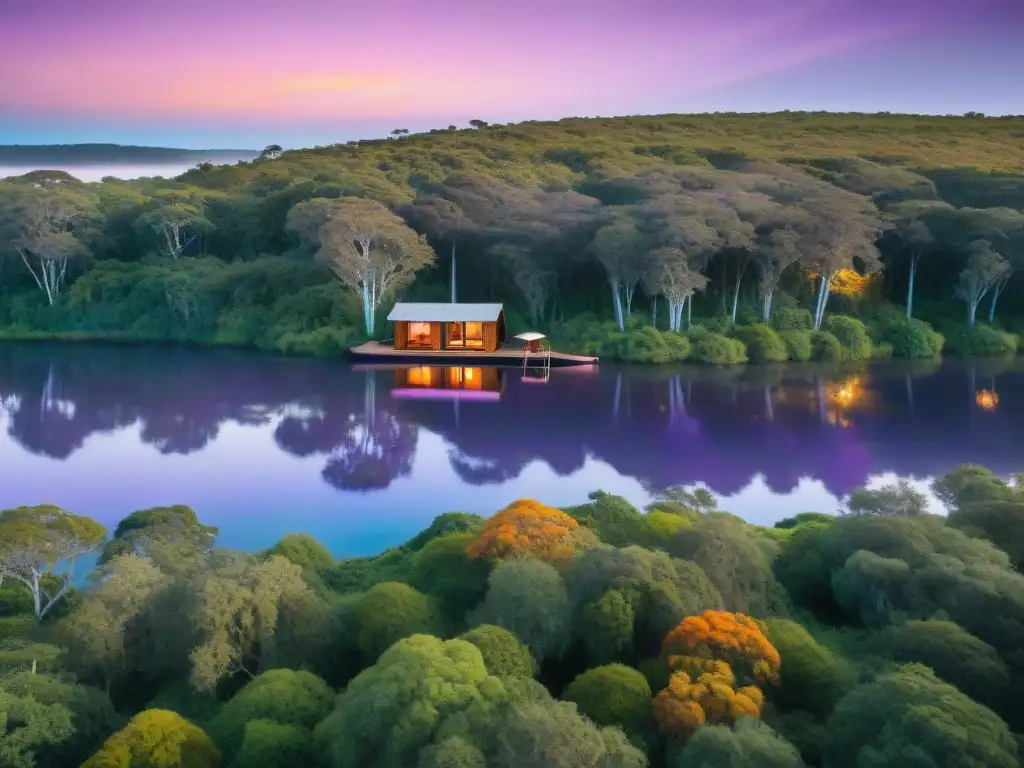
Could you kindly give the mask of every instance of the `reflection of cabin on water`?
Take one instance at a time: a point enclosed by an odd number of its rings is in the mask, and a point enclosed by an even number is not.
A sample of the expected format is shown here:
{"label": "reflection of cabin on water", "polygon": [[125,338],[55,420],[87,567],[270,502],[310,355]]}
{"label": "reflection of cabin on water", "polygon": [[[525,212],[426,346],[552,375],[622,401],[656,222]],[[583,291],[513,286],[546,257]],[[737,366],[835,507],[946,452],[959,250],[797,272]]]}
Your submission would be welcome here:
{"label": "reflection of cabin on water", "polygon": [[399,399],[438,399],[499,400],[504,386],[504,379],[500,370],[494,367],[462,367],[417,366],[394,369],[394,386],[392,396]]}
{"label": "reflection of cabin on water", "polygon": [[457,303],[397,303],[387,318],[394,323],[394,350],[443,350],[495,352],[506,339],[505,322],[501,304],[491,303],[479,304]]}

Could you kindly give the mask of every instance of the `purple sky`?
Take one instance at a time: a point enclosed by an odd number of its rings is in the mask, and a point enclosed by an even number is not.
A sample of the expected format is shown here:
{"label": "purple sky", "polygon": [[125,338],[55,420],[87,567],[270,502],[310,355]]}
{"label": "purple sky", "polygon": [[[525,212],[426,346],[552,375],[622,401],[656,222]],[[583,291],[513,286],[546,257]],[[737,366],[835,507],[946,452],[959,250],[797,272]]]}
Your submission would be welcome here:
{"label": "purple sky", "polygon": [[397,127],[419,130],[480,118],[494,122],[640,113],[798,109],[1003,114],[1024,112],[1024,0],[717,0],[713,4],[682,0],[373,0],[176,0],[0,0],[0,144],[102,141],[193,147],[305,146],[383,134]]}

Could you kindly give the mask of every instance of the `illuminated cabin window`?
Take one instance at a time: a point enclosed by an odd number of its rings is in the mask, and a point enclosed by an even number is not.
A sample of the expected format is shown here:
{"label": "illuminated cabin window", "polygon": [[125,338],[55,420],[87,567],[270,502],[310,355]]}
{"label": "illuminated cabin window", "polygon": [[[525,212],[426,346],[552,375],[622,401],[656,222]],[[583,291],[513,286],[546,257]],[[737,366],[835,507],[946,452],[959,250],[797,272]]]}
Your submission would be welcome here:
{"label": "illuminated cabin window", "polygon": [[483,348],[484,344],[483,337],[483,322],[467,322],[465,325],[465,343],[466,347]]}
{"label": "illuminated cabin window", "polygon": [[408,325],[408,347],[432,348],[431,329],[430,323],[424,322],[410,322]]}
{"label": "illuminated cabin window", "polygon": [[483,388],[483,380],[482,369],[478,368],[462,367],[454,367],[447,370],[447,388],[457,389],[478,390]]}
{"label": "illuminated cabin window", "polygon": [[407,378],[408,386],[413,387],[430,387],[432,384],[432,369],[427,366],[423,366],[409,369]]}

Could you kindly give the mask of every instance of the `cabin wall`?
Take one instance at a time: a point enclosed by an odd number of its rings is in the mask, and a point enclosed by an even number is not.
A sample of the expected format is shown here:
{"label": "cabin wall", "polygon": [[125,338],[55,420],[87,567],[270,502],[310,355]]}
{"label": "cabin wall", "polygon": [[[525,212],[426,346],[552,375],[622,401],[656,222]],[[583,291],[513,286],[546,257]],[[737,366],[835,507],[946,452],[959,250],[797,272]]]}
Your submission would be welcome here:
{"label": "cabin wall", "polygon": [[394,326],[394,348],[397,350],[403,350],[407,349],[408,343],[408,323],[405,321],[395,321]]}
{"label": "cabin wall", "polygon": [[484,322],[482,328],[483,332],[484,350],[487,352],[496,352],[498,345],[498,322]]}
{"label": "cabin wall", "polygon": [[442,323],[438,322],[430,322],[431,346],[431,350],[439,351],[442,347]]}

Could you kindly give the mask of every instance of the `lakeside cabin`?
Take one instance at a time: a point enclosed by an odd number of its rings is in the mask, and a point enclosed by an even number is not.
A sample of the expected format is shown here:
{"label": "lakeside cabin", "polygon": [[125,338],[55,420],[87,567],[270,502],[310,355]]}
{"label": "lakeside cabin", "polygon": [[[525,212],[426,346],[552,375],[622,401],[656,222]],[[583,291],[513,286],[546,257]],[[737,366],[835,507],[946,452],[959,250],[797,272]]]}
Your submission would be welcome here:
{"label": "lakeside cabin", "polygon": [[496,352],[500,344],[507,341],[503,309],[501,303],[397,303],[387,317],[394,325],[394,350],[413,350],[438,351],[442,350]]}
{"label": "lakeside cabin", "polygon": [[386,318],[393,324],[392,338],[386,341],[370,341],[352,348],[349,353],[355,360],[363,362],[414,364],[460,364],[492,366],[522,366],[525,370],[531,367],[571,366],[594,369],[598,361],[596,357],[575,355],[552,351],[549,345],[543,344],[544,334],[533,332],[521,333],[515,338],[525,345],[509,345],[502,303],[457,303],[453,301],[432,303],[398,302]]}

